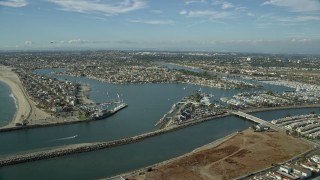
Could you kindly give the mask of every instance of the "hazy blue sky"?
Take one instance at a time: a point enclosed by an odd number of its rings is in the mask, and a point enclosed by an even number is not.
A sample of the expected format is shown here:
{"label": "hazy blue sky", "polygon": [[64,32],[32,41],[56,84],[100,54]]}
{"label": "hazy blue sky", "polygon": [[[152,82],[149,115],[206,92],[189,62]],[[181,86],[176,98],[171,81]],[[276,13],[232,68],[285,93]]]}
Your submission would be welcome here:
{"label": "hazy blue sky", "polygon": [[149,49],[172,50],[198,50],[221,51],[250,52],[295,53],[320,53],[320,0],[0,0],[0,50],[22,50],[89,49],[93,48],[104,49]]}

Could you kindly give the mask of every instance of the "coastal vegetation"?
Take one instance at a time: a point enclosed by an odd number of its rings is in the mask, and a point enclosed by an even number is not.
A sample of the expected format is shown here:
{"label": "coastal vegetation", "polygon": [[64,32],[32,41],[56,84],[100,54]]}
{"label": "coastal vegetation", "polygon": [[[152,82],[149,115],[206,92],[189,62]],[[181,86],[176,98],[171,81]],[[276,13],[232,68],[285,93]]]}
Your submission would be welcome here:
{"label": "coastal vegetation", "polygon": [[86,111],[82,110],[79,110],[79,120],[83,121],[91,119],[90,118],[90,113]]}

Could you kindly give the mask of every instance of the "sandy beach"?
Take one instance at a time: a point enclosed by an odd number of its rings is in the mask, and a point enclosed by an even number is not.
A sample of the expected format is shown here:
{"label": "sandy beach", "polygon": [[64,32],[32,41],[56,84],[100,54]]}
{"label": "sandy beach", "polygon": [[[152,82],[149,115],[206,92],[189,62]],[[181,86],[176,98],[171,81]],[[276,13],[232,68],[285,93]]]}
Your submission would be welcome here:
{"label": "sandy beach", "polygon": [[12,71],[12,68],[0,65],[0,81],[1,81],[7,84],[10,88],[12,93],[16,99],[18,108],[16,112],[15,116],[11,123],[6,126],[7,127],[12,127],[16,125],[16,123],[21,123],[24,119],[31,120],[43,119],[47,117],[49,117],[49,115],[43,111],[37,108],[35,104],[28,98],[20,80],[16,73]]}
{"label": "sandy beach", "polygon": [[83,104],[91,104],[95,103],[94,101],[89,98],[90,90],[91,92],[91,87],[88,85],[81,85],[81,92],[80,90],[81,94],[81,99]]}

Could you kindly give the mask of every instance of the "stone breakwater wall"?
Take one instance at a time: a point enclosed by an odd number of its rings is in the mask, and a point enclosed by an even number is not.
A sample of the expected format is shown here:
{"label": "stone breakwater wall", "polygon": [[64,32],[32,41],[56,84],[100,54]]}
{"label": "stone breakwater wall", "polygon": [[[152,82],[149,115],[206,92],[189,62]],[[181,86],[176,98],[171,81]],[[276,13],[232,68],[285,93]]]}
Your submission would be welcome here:
{"label": "stone breakwater wall", "polygon": [[[40,160],[52,158],[69,155],[73,154],[86,152],[98,150],[128,144],[137,142],[145,139],[151,137],[173,131],[192,126],[199,123],[218,118],[224,117],[230,115],[230,113],[226,113],[221,115],[210,117],[200,119],[189,122],[187,122],[184,124],[163,129],[135,136],[119,140],[104,142],[100,142],[85,144],[78,144],[72,145],[62,148],[26,154],[24,154],[11,156],[0,159],[0,167],[23,163]],[[45,127],[41,125],[35,125],[33,126],[17,127],[5,129],[0,129],[0,132],[13,131],[11,130],[26,129],[40,127]],[[302,106],[284,107],[287,108],[291,108],[296,109],[294,108],[316,107],[320,107],[320,105],[316,105],[308,106]],[[260,109],[248,110],[248,112],[254,112],[272,110],[276,110],[272,108],[271,109],[267,108],[265,109]],[[44,126],[52,126],[59,125],[61,124],[52,124]],[[62,123],[65,124],[77,123],[78,122]]]}
{"label": "stone breakwater wall", "polygon": [[81,145],[72,145],[62,148],[51,150],[37,152],[26,154],[11,156],[0,160],[0,167],[11,165],[28,162],[57,157],[73,154],[86,152],[98,150],[113,147],[136,142],[144,139],[150,137],[160,134],[164,133],[164,131],[158,130],[160,131],[156,131],[132,137],[126,138],[119,140],[104,142],[100,142]]}
{"label": "stone breakwater wall", "polygon": [[66,147],[62,148],[31,153],[11,156],[0,159],[0,167],[35,161],[52,158],[69,155],[79,153],[89,152],[118,146],[128,144],[134,143],[148,138],[162,134],[180,129],[188,127],[196,124],[202,122],[216,118],[226,116],[224,115],[219,115],[221,116],[209,117],[197,120],[193,122],[187,123],[179,126],[175,126],[139,135],[118,140],[104,142],[100,142],[83,144],[70,145]]}

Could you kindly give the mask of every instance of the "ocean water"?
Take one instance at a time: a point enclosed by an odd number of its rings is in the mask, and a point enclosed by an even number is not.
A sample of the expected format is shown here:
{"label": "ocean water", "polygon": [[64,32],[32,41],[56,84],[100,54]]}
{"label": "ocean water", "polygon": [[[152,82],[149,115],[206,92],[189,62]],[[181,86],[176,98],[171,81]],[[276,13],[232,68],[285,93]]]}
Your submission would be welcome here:
{"label": "ocean water", "polygon": [[11,91],[10,87],[6,84],[1,81],[0,82],[0,127],[4,126],[10,123],[14,117],[15,114],[17,109],[17,103],[15,98]]}

